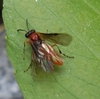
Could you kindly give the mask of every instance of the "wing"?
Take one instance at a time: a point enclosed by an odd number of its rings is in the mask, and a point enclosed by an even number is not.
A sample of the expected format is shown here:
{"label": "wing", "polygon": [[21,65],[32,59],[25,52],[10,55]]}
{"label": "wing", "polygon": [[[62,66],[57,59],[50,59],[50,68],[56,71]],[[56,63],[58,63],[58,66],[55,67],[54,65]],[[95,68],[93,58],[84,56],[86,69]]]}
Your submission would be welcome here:
{"label": "wing", "polygon": [[45,57],[49,55],[47,54],[46,54],[40,50],[40,48],[43,49],[44,52],[46,50],[42,48],[44,47],[41,46],[41,43],[37,42],[33,43],[32,41],[31,44],[33,50],[32,59],[36,61],[39,65],[41,67],[42,67],[45,72],[51,72],[54,68],[54,63],[52,63],[52,61],[48,59],[50,57]]}
{"label": "wing", "polygon": [[47,34],[43,33],[40,33],[44,39],[54,43],[59,44],[65,46],[69,45],[72,40],[72,38],[69,34],[63,33],[51,33]]}

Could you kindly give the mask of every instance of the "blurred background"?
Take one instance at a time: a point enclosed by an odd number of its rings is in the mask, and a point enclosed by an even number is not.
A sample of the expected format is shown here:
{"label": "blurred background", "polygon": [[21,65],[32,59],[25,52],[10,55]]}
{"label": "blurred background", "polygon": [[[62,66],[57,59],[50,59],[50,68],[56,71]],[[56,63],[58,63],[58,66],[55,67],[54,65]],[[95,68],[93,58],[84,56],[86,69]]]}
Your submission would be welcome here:
{"label": "blurred background", "polygon": [[17,83],[16,82],[13,71],[13,69],[7,56],[6,49],[6,42],[5,40],[6,30],[5,30],[2,16],[3,4],[3,0],[0,0],[0,99],[23,99],[23,97],[21,93]]}

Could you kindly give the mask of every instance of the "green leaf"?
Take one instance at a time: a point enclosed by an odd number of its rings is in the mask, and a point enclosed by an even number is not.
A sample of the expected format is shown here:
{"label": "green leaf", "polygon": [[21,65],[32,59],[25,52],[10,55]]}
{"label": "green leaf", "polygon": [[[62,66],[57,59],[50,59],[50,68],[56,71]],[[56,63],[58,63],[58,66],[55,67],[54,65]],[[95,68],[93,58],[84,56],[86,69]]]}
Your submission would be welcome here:
{"label": "green leaf", "polygon": [[[4,18],[5,27],[7,34],[7,53],[16,73],[15,72],[16,79],[23,93],[25,99],[56,99],[54,98],[61,99],[99,99],[100,97],[100,42],[100,0],[4,0],[3,18]],[[26,39],[24,36],[25,33],[19,33],[18,34],[17,29],[23,29],[27,30],[26,23],[26,19],[28,19],[29,23],[29,27],[30,29],[34,28],[36,31],[45,32],[45,34],[48,29],[48,32],[67,33],[72,36],[73,39],[69,46],[64,47],[60,45],[60,50],[61,48],[62,52],[70,56],[74,56],[76,58],[72,59],[71,59],[64,57],[64,65],[60,67],[55,67],[55,70],[50,74],[44,72],[41,68],[37,67],[38,68],[37,72],[38,72],[36,76],[32,76],[31,73],[31,69],[24,73],[23,71],[26,70],[30,63],[31,59],[31,49],[30,45],[26,45],[25,58],[25,60],[23,60],[24,55],[23,52],[23,44]]]}

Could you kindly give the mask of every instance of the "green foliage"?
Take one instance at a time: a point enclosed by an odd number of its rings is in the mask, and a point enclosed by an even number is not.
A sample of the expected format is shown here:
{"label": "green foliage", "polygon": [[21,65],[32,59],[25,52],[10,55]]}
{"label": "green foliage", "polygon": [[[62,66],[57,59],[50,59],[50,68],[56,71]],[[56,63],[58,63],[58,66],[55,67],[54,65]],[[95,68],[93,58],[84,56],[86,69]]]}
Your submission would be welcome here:
{"label": "green foliage", "polygon": [[[25,98],[26,99],[56,99],[54,98],[61,99],[99,99],[100,97],[100,42],[100,0],[4,0],[3,19],[4,19],[5,27],[7,34],[7,40],[6,38],[7,44],[7,52],[10,60],[16,72],[15,76],[18,83],[22,91]],[[65,61],[63,66],[61,67],[55,67],[55,70],[50,74],[45,73],[42,69],[38,67],[37,73],[38,74],[33,76],[32,77],[30,69],[27,73],[22,72],[29,66],[31,58],[31,49],[29,45],[26,46],[25,56],[25,60],[23,60],[23,44],[26,39],[24,36],[24,33],[19,33],[18,34],[17,29],[23,29],[27,30],[26,25],[26,19],[28,19],[29,23],[29,27],[30,29],[34,28],[36,30],[41,32],[45,32],[48,30],[49,33],[54,32],[67,33],[71,35],[73,39],[70,45],[65,47],[61,46],[60,47],[62,51],[66,54],[70,56],[74,56],[76,58],[72,59],[64,58]]]}

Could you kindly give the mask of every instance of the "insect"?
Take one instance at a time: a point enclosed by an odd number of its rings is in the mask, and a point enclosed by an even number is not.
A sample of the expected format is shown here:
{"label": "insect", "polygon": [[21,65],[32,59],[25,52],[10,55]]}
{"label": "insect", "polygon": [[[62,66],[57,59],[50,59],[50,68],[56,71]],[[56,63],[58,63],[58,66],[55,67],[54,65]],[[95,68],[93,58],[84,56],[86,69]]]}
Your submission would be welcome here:
{"label": "insect", "polygon": [[[62,66],[64,61],[60,54],[61,54],[68,57],[69,58],[75,58],[73,57],[68,56],[64,54],[63,54],[57,44],[62,44],[60,45],[66,46],[70,43],[72,39],[70,35],[64,33],[58,34],[60,33],[48,33],[48,34],[37,32],[33,29],[31,30],[29,30],[28,26],[28,22],[26,19],[26,23],[28,31],[21,29],[16,30],[19,31],[24,31],[26,32],[25,36],[28,40],[28,42],[31,46],[32,47],[31,62],[29,68],[27,70],[32,66],[32,62],[34,61],[46,72],[52,72],[50,71],[54,70],[54,65],[61,66]],[[46,42],[46,40],[50,41],[54,43],[55,44],[51,45]],[[55,51],[54,47],[56,46],[59,52],[59,53],[56,51]],[[24,42],[24,46],[25,48],[25,44]]]}

